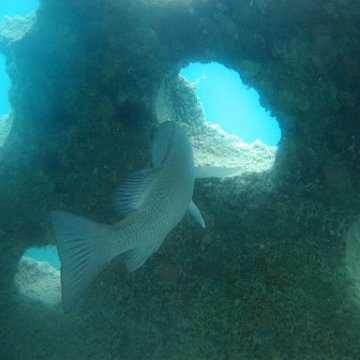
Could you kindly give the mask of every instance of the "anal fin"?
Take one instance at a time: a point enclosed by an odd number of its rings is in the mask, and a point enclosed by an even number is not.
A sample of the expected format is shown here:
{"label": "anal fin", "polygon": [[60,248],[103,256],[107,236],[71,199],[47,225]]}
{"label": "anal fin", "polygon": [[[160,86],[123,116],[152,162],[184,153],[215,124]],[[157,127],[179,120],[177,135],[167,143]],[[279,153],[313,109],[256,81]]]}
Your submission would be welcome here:
{"label": "anal fin", "polygon": [[164,239],[160,239],[162,240],[157,242],[150,246],[133,248],[125,253],[125,265],[128,271],[131,272],[136,270],[142,266],[150,256],[158,250]]}

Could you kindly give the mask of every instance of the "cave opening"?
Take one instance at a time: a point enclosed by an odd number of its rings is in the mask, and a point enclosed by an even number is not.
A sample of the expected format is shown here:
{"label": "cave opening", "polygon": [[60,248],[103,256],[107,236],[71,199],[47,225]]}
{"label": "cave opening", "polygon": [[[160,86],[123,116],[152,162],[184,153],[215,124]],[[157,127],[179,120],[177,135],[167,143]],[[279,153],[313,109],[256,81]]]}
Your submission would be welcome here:
{"label": "cave opening", "polygon": [[45,247],[34,247],[27,249],[19,261],[17,267],[17,272],[14,279],[16,289],[17,289],[19,296],[33,303],[38,303],[51,308],[57,307],[61,301],[60,260],[55,246],[47,246]]}
{"label": "cave opening", "polygon": [[[0,52],[0,124],[0,147],[3,146],[9,133],[11,129],[12,123],[12,119],[10,114],[11,108],[8,95],[9,90],[11,83],[10,79],[6,70],[6,60],[4,55]],[[6,0],[1,2],[0,7],[0,23],[6,16],[25,16],[34,11],[38,8],[39,4],[39,0],[31,0],[27,1],[19,0]]]}
{"label": "cave opening", "polygon": [[58,270],[60,269],[60,261],[56,246],[50,245],[49,246],[41,247],[33,247],[26,250],[23,256],[32,258],[33,259],[39,262],[41,261],[43,262],[47,262],[49,265]]}
{"label": "cave opening", "polygon": [[206,63],[192,62],[187,67],[180,69],[180,75],[194,85],[195,93],[202,104],[205,113],[205,117],[208,122],[219,125],[221,129],[230,134],[236,135],[243,141],[247,143],[252,143],[257,140],[269,146],[277,146],[281,136],[281,132],[277,119],[269,114],[271,113],[261,106],[259,100],[259,95],[256,90],[245,85],[236,71],[232,70],[217,62]]}
{"label": "cave opening", "polygon": [[[0,21],[4,19],[4,17],[9,16],[23,16],[27,15],[38,8],[39,4],[39,0],[31,0],[27,1],[17,0],[4,0],[0,5]],[[0,52],[0,81],[1,85],[0,90],[0,116],[5,114],[10,111],[10,106],[8,98],[8,93],[10,85],[10,79],[6,71],[5,57]]]}

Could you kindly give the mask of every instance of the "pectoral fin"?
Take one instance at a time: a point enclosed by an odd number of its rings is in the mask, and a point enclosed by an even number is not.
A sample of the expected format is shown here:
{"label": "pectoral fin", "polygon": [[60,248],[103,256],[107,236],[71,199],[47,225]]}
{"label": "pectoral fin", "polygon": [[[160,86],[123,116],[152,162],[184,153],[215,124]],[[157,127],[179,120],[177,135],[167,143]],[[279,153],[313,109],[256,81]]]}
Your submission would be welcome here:
{"label": "pectoral fin", "polygon": [[204,228],[205,228],[205,223],[200,211],[194,203],[195,202],[191,201],[188,209],[189,211],[198,223]]}
{"label": "pectoral fin", "polygon": [[136,270],[142,266],[150,256],[158,250],[164,239],[160,239],[162,240],[158,241],[151,246],[149,246],[134,248],[130,250],[125,253],[125,265],[128,271],[132,272]]}
{"label": "pectoral fin", "polygon": [[150,190],[156,174],[156,170],[141,170],[128,177],[124,183],[119,186],[114,192],[113,199],[113,205],[115,210],[118,214],[122,216],[126,216],[133,212],[137,210],[141,207],[147,195]]}

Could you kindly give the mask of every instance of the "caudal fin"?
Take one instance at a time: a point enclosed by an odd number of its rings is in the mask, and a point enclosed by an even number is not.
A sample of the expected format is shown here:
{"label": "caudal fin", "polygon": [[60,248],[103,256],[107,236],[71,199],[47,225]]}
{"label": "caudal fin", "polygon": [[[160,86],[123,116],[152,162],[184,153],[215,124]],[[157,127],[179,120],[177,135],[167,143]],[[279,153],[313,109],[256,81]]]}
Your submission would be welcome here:
{"label": "caudal fin", "polygon": [[96,223],[74,214],[61,211],[52,211],[50,214],[52,221],[54,230],[57,240],[57,244],[61,262],[62,303],[64,311],[68,312],[79,299],[84,292],[97,276],[105,264],[99,251],[99,246],[102,242],[104,235],[104,227]]}

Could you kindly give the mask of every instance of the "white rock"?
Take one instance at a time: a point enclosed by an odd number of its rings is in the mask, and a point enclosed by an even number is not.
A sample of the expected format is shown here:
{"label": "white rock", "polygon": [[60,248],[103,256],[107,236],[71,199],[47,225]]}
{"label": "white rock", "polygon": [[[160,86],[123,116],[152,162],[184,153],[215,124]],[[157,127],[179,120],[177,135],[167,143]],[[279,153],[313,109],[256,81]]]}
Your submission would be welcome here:
{"label": "white rock", "polygon": [[50,307],[53,307],[57,305],[61,302],[61,291],[60,272],[46,262],[38,262],[29,257],[23,256],[20,260],[18,266],[18,272],[15,277],[15,284],[19,294],[32,301],[40,302]]}
{"label": "white rock", "polygon": [[215,167],[234,168],[238,169],[237,175],[255,172],[262,172],[270,169],[274,163],[277,147],[264,144],[258,140],[250,144],[243,142],[235,135],[229,134],[223,131],[218,125],[205,122],[202,126],[194,127],[183,125],[190,137],[192,142],[194,155],[194,161],[197,166],[205,166],[207,165]]}

